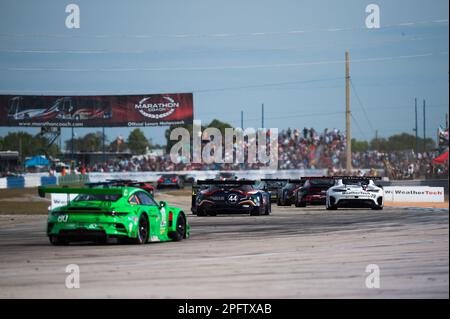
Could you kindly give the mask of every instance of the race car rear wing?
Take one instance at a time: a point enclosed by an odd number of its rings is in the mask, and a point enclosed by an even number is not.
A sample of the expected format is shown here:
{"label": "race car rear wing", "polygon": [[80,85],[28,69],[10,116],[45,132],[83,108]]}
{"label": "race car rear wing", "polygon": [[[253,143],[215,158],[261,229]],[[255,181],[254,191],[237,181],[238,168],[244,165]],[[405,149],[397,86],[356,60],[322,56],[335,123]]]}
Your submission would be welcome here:
{"label": "race car rear wing", "polygon": [[197,185],[254,185],[256,181],[252,180],[207,180],[197,180]]}
{"label": "race car rear wing", "polygon": [[304,184],[305,180],[306,179],[288,179],[288,183],[293,184]]}
{"label": "race car rear wing", "polygon": [[266,179],[265,177],[265,179],[261,179],[261,181],[272,182],[281,182],[288,181],[288,179],[276,178],[271,179],[271,178]]}
{"label": "race car rear wing", "polygon": [[49,187],[39,186],[38,189],[38,193],[40,197],[45,197],[45,194],[49,193],[70,194],[94,194],[115,195],[124,195],[129,190],[120,188],[91,188],[69,187]]}
{"label": "race car rear wing", "polygon": [[329,176],[306,176],[299,178],[304,181],[306,180],[313,179],[317,180],[324,179],[333,179],[333,177]]}
{"label": "race car rear wing", "polygon": [[327,178],[331,179],[335,179],[352,180],[356,180],[354,181],[363,180],[380,180],[383,178],[379,176],[332,176]]}

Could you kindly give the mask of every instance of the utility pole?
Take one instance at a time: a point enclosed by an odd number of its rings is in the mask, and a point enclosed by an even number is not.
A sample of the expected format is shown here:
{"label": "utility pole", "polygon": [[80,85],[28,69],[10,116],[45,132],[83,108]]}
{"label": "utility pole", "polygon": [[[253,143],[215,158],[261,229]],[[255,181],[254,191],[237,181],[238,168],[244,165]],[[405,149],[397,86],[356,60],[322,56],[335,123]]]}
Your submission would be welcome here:
{"label": "utility pole", "polygon": [[426,102],[424,98],[423,103],[423,150],[425,153],[426,149]]}
{"label": "utility pole", "polygon": [[351,138],[351,129],[350,124],[351,124],[350,101],[350,76],[349,53],[347,50],[345,53],[345,71],[346,93],[346,174],[351,174],[352,173]]}
{"label": "utility pole", "polygon": [[71,159],[74,160],[74,128],[72,125],[71,130],[72,135],[71,138]]}
{"label": "utility pole", "polygon": [[415,135],[415,153],[419,152],[418,151],[418,115],[417,102],[417,98],[415,98],[415,129],[414,127]]}
{"label": "utility pole", "polygon": [[262,121],[261,128],[264,128],[264,104],[263,102],[261,111],[262,113]]}
{"label": "utility pole", "polygon": [[106,160],[105,155],[105,128],[103,125],[102,130],[102,148],[103,158],[103,162],[107,161]]}
{"label": "utility pole", "polygon": [[241,109],[241,128],[243,131],[244,127],[244,114],[243,116],[244,113]]}

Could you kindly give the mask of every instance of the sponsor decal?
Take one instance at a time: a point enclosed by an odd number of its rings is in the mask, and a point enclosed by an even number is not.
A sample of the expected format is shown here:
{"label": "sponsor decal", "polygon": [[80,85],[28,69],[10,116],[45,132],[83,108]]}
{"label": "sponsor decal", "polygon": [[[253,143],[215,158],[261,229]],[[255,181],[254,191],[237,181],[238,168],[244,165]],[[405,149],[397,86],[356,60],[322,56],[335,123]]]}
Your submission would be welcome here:
{"label": "sponsor decal", "polygon": [[134,106],[136,110],[138,110],[143,116],[154,119],[162,119],[174,113],[176,109],[180,107],[180,103],[175,101],[172,97],[163,96],[158,99],[151,97],[146,97],[142,99]]}

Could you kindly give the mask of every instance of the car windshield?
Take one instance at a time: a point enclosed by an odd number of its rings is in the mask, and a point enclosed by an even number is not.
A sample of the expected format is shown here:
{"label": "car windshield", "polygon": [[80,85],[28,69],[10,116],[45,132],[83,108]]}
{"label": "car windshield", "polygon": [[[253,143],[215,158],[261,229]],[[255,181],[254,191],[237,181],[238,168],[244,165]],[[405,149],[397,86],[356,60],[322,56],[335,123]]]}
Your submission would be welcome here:
{"label": "car windshield", "polygon": [[289,190],[296,188],[303,185],[303,183],[287,183],[285,187]]}
{"label": "car windshield", "polygon": [[120,194],[79,194],[73,201],[77,202],[84,201],[99,201],[114,202],[118,200],[121,196]]}

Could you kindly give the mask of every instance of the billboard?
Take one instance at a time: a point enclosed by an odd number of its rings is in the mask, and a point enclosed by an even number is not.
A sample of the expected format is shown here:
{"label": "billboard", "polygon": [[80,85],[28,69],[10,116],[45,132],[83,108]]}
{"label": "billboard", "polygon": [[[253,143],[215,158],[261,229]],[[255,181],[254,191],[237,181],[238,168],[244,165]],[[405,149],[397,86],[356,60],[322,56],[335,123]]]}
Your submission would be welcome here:
{"label": "billboard", "polygon": [[0,95],[0,126],[39,127],[81,127],[124,126],[134,127],[145,126],[161,126],[191,124],[193,120],[193,93],[176,93],[174,94],[128,95],[82,96],[42,96],[20,95]]}

